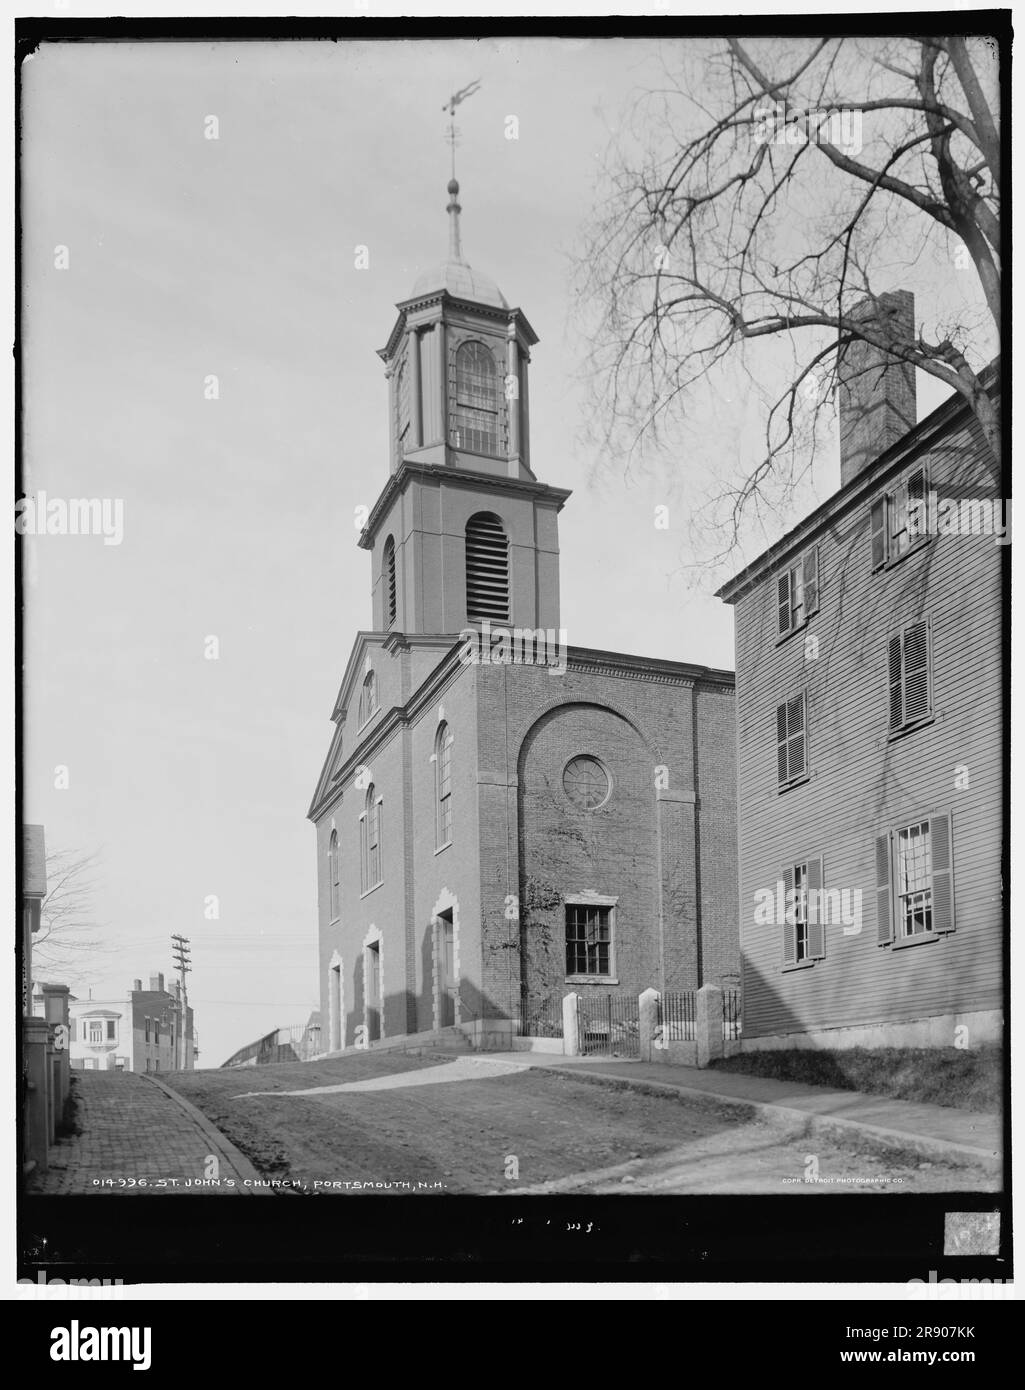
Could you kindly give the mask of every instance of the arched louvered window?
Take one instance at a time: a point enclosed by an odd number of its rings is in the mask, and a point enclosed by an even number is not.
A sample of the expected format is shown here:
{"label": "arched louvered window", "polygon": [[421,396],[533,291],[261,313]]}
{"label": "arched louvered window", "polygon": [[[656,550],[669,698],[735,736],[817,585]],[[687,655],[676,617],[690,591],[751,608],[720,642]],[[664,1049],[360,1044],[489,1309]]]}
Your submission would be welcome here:
{"label": "arched louvered window", "polygon": [[452,841],[451,757],[452,735],[447,722],[442,722],[438,728],[435,741],[436,821],[436,846],[440,849]]}
{"label": "arched louvered window", "polygon": [[383,805],[382,798],[377,796],[375,787],[372,782],[367,790],[364,809],[360,819],[361,874],[361,891],[365,893],[382,883],[382,847],[381,840]]}
{"label": "arched louvered window", "polygon": [[330,837],[328,852],[329,886],[330,914],[331,921],[337,920],[340,912],[340,869],[337,831],[333,830]]}
{"label": "arched louvered window", "polygon": [[389,629],[394,625],[397,613],[397,593],[395,548],[393,539],[390,535],[385,542],[383,557],[383,573],[385,589],[385,609],[386,625]]}
{"label": "arched louvered window", "polygon": [[411,416],[410,405],[409,375],[404,357],[399,366],[396,381],[396,431],[398,459],[400,463],[404,456],[407,439],[409,433]]}
{"label": "arched louvered window", "polygon": [[488,619],[494,622],[505,623],[509,622],[509,551],[508,542],[501,520],[493,513],[477,513],[468,520],[466,531],[466,589],[467,617],[470,622]]}
{"label": "arched louvered window", "polygon": [[364,680],[360,695],[358,717],[360,727],[366,724],[378,708],[378,698],[376,673],[372,670],[367,673]]}
{"label": "arched louvered window", "polygon": [[493,355],[483,342],[472,340],[462,344],[456,352],[455,373],[455,408],[453,420],[453,446],[482,454],[497,455],[500,399],[498,375]]}

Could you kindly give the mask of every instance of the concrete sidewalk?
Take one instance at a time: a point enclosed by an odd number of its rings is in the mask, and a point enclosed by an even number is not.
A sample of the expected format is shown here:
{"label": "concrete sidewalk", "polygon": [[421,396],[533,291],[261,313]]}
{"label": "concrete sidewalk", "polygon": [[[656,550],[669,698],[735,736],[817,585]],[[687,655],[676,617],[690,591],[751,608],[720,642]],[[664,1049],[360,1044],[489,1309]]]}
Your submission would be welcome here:
{"label": "concrete sidewalk", "polygon": [[817,1132],[847,1135],[848,1142],[857,1142],[858,1137],[891,1146],[899,1145],[942,1160],[969,1162],[999,1176],[1002,1160],[1002,1124],[1000,1116],[769,1079],[711,1069],[607,1058],[567,1057],[552,1053],[509,1052],[480,1054],[480,1059],[555,1070],[574,1079],[624,1085],[699,1101],[754,1107],[764,1119],[802,1126],[809,1135]]}
{"label": "concrete sidewalk", "polygon": [[[198,1191],[234,1195],[270,1195],[252,1164],[203,1114],[158,1079],[145,1074],[75,1070],[80,1133],[61,1140],[51,1149],[48,1171],[33,1175],[28,1192],[46,1195],[193,1193]],[[210,1158],[216,1158],[218,1183],[203,1184],[211,1171]]]}

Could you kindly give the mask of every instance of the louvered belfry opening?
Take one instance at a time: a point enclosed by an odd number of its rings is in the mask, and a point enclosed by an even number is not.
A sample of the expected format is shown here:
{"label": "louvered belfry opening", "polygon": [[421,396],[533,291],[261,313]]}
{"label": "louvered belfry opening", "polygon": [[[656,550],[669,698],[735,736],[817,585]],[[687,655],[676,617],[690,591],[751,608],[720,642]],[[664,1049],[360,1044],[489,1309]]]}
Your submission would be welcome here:
{"label": "louvered belfry opening", "polygon": [[386,585],[386,607],[387,625],[390,629],[395,623],[397,613],[397,591],[395,550],[393,538],[389,536],[385,544],[384,553],[384,562]]}
{"label": "louvered belfry opening", "polygon": [[466,526],[466,597],[468,622],[488,620],[499,623],[509,623],[509,564],[508,541],[500,519],[492,513],[479,513],[471,517]]}

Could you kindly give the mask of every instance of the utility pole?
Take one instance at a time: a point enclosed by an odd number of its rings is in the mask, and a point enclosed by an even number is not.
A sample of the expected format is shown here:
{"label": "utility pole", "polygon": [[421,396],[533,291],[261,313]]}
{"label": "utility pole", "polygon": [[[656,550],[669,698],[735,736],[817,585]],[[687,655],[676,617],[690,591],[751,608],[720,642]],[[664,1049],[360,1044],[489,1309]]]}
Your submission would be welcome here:
{"label": "utility pole", "polygon": [[179,977],[180,991],[180,1015],[176,1048],[176,1070],[184,1069],[187,1061],[186,1031],[188,1010],[186,977],[192,968],[189,957],[190,949],[190,939],[178,934],[171,934],[172,952]]}

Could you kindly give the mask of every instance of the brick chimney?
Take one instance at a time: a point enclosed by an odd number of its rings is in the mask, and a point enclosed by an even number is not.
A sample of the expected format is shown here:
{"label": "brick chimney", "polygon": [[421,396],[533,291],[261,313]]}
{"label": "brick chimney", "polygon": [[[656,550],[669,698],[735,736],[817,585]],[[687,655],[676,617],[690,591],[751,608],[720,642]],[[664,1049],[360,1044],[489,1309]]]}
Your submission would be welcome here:
{"label": "brick chimney", "polygon": [[[838,363],[840,425],[841,487],[846,485],[917,423],[915,375],[914,367],[889,355],[880,348],[859,339],[847,345]],[[854,309],[852,317],[872,317],[878,320],[881,331],[902,342],[914,337],[914,296],[910,291],[900,290],[881,294],[876,301],[865,300]]]}
{"label": "brick chimney", "polygon": [[142,980],[137,978],[133,980],[133,992],[142,992]]}
{"label": "brick chimney", "polygon": [[150,980],[150,991],[164,992],[164,977],[162,973],[160,974],[151,975]]}

